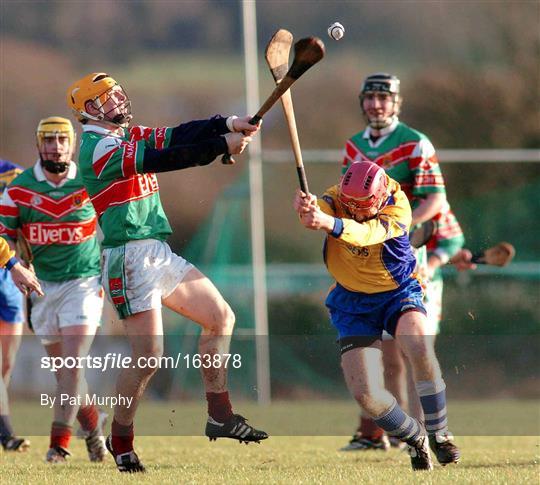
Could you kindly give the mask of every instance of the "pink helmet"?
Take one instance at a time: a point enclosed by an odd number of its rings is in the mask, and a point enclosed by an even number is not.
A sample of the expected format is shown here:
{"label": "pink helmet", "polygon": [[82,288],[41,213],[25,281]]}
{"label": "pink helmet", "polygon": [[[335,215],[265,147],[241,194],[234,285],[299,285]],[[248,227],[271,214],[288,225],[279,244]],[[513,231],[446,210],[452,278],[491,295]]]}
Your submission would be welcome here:
{"label": "pink helmet", "polygon": [[339,201],[348,211],[354,217],[358,216],[363,219],[375,216],[383,203],[387,199],[388,178],[384,170],[374,163],[366,161],[361,161],[352,163],[343,177],[339,186]]}

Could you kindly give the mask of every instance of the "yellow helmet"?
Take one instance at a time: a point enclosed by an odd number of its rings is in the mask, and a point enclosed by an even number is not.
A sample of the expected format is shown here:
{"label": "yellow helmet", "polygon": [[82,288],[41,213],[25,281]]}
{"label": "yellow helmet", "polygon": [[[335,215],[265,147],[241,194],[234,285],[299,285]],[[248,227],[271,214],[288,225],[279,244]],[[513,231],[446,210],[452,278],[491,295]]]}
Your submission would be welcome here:
{"label": "yellow helmet", "polygon": [[[73,153],[76,136],[71,122],[65,118],[55,116],[42,119],[39,123],[36,131],[37,145],[42,166],[51,173],[63,173],[68,169]],[[54,137],[68,137],[68,148],[62,143],[53,146],[45,144],[45,139]]]}
{"label": "yellow helmet", "polygon": [[[119,84],[111,77],[107,74],[102,72],[94,72],[78,80],[69,87],[67,94],[67,104],[74,112],[79,121],[83,121],[87,119],[99,121],[104,120],[107,113],[103,112],[102,108],[109,97],[109,91],[117,85],[123,90]],[[87,112],[85,104],[90,100],[99,112],[97,115],[92,115]],[[130,102],[124,92],[127,101],[123,103],[126,107],[125,119],[129,117],[128,122],[131,118],[130,113],[131,113]],[[119,124],[120,119],[108,120]]]}
{"label": "yellow helmet", "polygon": [[45,118],[40,121],[37,128],[36,133],[38,148],[42,146],[45,137],[60,135],[67,136],[69,139],[70,146],[73,147],[75,143],[75,133],[70,120],[61,117],[53,116],[51,117]]}

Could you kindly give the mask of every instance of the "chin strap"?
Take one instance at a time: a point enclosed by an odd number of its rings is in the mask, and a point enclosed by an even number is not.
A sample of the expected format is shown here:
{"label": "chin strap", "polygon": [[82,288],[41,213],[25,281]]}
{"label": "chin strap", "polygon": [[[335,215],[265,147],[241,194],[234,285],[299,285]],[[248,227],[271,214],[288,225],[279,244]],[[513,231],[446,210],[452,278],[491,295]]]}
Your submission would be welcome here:
{"label": "chin strap", "polygon": [[49,172],[55,174],[59,174],[64,172],[68,169],[69,165],[69,162],[55,162],[51,160],[43,160],[42,158],[41,163],[42,167]]}

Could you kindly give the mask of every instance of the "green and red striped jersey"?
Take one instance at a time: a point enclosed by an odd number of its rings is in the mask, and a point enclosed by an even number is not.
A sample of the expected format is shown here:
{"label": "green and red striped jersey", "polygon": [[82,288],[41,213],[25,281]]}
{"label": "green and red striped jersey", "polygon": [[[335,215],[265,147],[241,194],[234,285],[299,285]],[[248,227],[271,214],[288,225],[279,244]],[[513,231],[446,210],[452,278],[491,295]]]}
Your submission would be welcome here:
{"label": "green and red striped jersey", "polygon": [[97,221],[95,212],[84,186],[76,164],[71,162],[68,171],[68,175],[58,186],[47,180],[39,161],[32,167],[27,169],[13,180],[4,192],[0,206],[0,235],[9,240],[17,240],[17,229],[21,229],[29,243],[34,257],[33,264],[38,278],[47,281],[63,281],[100,274],[99,259],[99,244],[96,237],[96,229]]}
{"label": "green and red striped jersey", "polygon": [[[345,147],[342,168],[343,175],[351,164],[355,161],[367,160],[375,163],[385,169],[386,173],[399,183],[409,199],[413,208],[418,205],[418,201],[431,193],[446,193],[444,181],[434,147],[426,135],[397,120],[388,127],[380,131],[381,136],[374,141],[370,139],[371,130],[369,126],[349,139]],[[437,223],[437,231],[428,245],[428,252],[442,251],[447,253],[450,258],[464,245],[464,237],[460,226],[447,201],[440,212],[434,219]]]}
{"label": "green and red striped jersey", "polygon": [[369,126],[349,139],[346,143],[342,168],[342,174],[344,174],[352,162],[365,160],[373,162],[382,167],[390,177],[398,182],[414,207],[414,199],[424,197],[430,193],[445,193],[444,181],[433,145],[425,135],[396,120],[393,124],[381,131],[381,135],[375,142],[370,139],[371,130]]}
{"label": "green and red striped jersey", "polygon": [[134,126],[124,130],[124,136],[118,135],[104,128],[93,125],[84,125],[80,147],[79,164],[83,181],[96,211],[104,237],[102,247],[117,247],[132,240],[151,239],[165,240],[172,231],[160,201],[158,181],[155,173],[143,173],[143,160],[145,147],[160,149],[169,147],[172,128],[149,128],[141,126]]}

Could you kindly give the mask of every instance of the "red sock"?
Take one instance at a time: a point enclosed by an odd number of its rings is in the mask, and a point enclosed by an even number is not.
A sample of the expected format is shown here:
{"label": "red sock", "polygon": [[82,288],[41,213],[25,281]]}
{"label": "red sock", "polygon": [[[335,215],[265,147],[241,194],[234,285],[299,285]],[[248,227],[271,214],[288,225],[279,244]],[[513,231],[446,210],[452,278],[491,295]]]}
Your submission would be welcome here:
{"label": "red sock", "polygon": [[97,428],[98,420],[98,413],[97,409],[95,405],[91,405],[87,406],[80,406],[77,416],[77,419],[81,426],[84,431],[92,431]]}
{"label": "red sock", "polygon": [[216,421],[222,423],[226,421],[231,417],[233,413],[231,404],[229,398],[229,393],[226,391],[219,393],[207,392],[206,397],[208,405],[208,414]]}
{"label": "red sock", "polygon": [[58,422],[53,422],[51,427],[50,442],[50,448],[53,448],[57,446],[61,446],[63,448],[68,449],[72,432],[72,427],[64,423]]}
{"label": "red sock", "polygon": [[361,421],[358,430],[364,437],[375,439],[381,439],[384,434],[384,430],[376,425],[371,418],[361,417]]}
{"label": "red sock", "polygon": [[112,447],[115,455],[117,455],[129,452],[133,450],[133,442],[134,438],[133,423],[129,425],[122,425],[118,423],[115,419],[113,419],[111,432],[112,438]]}

